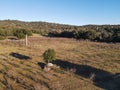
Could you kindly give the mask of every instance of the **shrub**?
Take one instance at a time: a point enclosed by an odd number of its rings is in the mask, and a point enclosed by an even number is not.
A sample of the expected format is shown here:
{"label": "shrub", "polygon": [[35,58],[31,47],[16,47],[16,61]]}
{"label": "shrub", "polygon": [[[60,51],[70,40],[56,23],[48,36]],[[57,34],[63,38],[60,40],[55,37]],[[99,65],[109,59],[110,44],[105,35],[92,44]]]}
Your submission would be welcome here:
{"label": "shrub", "polygon": [[113,41],[116,42],[120,42],[120,30],[115,30],[113,34]]}
{"label": "shrub", "polygon": [[112,34],[112,33],[106,31],[102,31],[102,33],[101,31],[98,38],[97,38],[99,41],[108,42],[112,41],[112,37],[113,39]]}
{"label": "shrub", "polygon": [[95,40],[97,36],[97,33],[93,30],[89,31],[86,31],[85,36],[86,38],[84,39]]}
{"label": "shrub", "polygon": [[5,31],[1,29],[0,30],[0,34],[1,36],[5,36]]}
{"label": "shrub", "polygon": [[30,30],[26,30],[25,34],[29,35],[27,36],[32,36],[32,31]]}
{"label": "shrub", "polygon": [[74,37],[77,39],[85,39],[85,31],[81,30],[79,31],[75,31],[74,33]]}
{"label": "shrub", "polygon": [[17,29],[19,30],[15,30],[14,35],[15,36],[16,36],[20,39],[25,38],[26,33],[29,37],[30,36],[32,35],[32,31],[23,29]]}
{"label": "shrub", "polygon": [[47,50],[43,53],[44,60],[48,63],[51,62],[56,59],[56,53],[54,49],[49,49]]}
{"label": "shrub", "polygon": [[79,30],[81,31],[77,31],[74,33],[74,37],[77,39],[84,39],[95,40],[97,36],[97,35],[96,31],[92,30],[86,30],[88,31],[83,30]]}
{"label": "shrub", "polygon": [[5,40],[7,38],[4,36],[0,36],[0,40]]}

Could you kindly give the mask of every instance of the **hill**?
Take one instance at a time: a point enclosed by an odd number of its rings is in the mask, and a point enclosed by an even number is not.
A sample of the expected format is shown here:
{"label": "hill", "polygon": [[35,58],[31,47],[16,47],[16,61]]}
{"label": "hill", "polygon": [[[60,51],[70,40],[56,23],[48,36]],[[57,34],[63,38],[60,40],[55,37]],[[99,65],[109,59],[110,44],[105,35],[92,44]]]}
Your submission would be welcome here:
{"label": "hill", "polygon": [[[0,89],[3,90],[105,90],[103,89],[110,90],[114,90],[112,89],[118,90],[120,89],[120,85],[119,78],[116,76],[118,72],[119,74],[120,64],[120,45],[119,43],[115,44],[101,43],[97,42],[83,41],[77,41],[73,39],[63,38],[53,38],[45,37],[33,36],[28,38],[28,42],[29,42],[28,46],[26,47],[24,43],[24,40],[9,40],[0,41],[0,72]],[[51,68],[51,70],[50,71],[46,71],[42,69],[42,65],[45,63],[42,56],[43,52],[49,48],[51,48],[55,50],[57,55],[57,59],[55,63],[54,61],[55,66]],[[92,75],[93,77],[95,73],[95,76],[92,81]]]}
{"label": "hill", "polygon": [[14,35],[14,32],[19,29],[23,29],[29,31],[33,31],[31,32],[43,35],[47,35],[51,37],[51,36],[54,37],[64,37],[80,39],[87,39],[92,41],[107,42],[120,42],[120,25],[90,25],[80,26],[68,25],[52,23],[44,22],[28,22],[13,20],[2,20],[4,21],[0,21],[0,36],[10,36]]}
{"label": "hill", "polygon": [[[96,25],[76,26],[59,24],[43,22],[26,22],[14,20],[5,20],[0,22],[0,36],[7,36],[20,35],[20,33],[24,34],[29,33],[26,31],[32,31],[33,36],[28,37],[28,46],[25,46],[25,39],[20,39],[12,40],[10,39],[0,40],[0,51],[1,49],[0,56],[0,90],[105,90],[103,89],[110,90],[120,90],[120,76],[119,78],[120,72],[119,73],[120,65],[120,43],[104,43],[107,42],[120,42],[120,25]],[[45,65],[42,54],[49,48],[54,49],[56,52],[57,58],[56,56],[56,61],[53,62],[54,66],[49,69],[51,70],[47,71],[42,67]],[[48,34],[46,35],[49,37],[39,36]],[[98,40],[98,42],[95,41]]]}
{"label": "hill", "polygon": [[78,26],[66,25],[53,23],[43,22],[27,22],[15,20],[1,20],[0,23],[0,29],[8,30],[9,29],[10,30],[19,28],[31,30],[38,33],[54,31],[63,31],[66,30],[64,31],[69,30],[73,30],[75,29],[73,28]]}

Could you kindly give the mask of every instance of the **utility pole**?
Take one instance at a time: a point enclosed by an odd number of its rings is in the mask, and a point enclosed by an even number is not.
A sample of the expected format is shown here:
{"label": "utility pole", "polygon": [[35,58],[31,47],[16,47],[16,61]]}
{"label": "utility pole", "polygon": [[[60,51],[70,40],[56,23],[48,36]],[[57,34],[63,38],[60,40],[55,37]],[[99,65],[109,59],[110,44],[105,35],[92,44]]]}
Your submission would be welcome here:
{"label": "utility pole", "polygon": [[27,47],[28,44],[28,37],[26,33],[26,38],[25,43]]}

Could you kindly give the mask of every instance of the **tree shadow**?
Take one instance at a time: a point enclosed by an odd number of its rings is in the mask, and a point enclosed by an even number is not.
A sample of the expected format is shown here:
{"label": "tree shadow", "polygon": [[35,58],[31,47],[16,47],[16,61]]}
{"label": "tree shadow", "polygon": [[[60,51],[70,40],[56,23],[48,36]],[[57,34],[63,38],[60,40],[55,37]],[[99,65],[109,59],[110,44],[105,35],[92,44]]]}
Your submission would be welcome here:
{"label": "tree shadow", "polygon": [[119,90],[119,84],[118,86],[115,82],[115,79],[113,78],[114,76],[112,73],[99,69],[96,68],[91,66],[85,65],[80,65],[76,64],[66,61],[61,60],[57,60],[52,63],[55,64],[59,66],[63,69],[67,70],[68,69],[74,69],[72,68],[76,69],[75,75],[76,74],[85,78],[91,79],[90,78],[91,74],[95,74],[95,77],[93,81],[93,84],[97,86],[106,90]]}
{"label": "tree shadow", "polygon": [[9,54],[12,55],[10,56],[23,60],[32,59],[28,56],[17,53],[13,52]]}
{"label": "tree shadow", "polygon": [[42,62],[38,62],[38,64],[43,70],[46,64]]}

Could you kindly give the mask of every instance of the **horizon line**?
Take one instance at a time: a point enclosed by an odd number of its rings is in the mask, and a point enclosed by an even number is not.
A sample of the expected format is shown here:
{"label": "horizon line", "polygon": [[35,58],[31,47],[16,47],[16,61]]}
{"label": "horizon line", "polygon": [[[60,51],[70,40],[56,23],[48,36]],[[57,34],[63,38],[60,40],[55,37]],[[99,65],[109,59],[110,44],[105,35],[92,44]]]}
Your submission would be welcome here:
{"label": "horizon line", "polygon": [[103,24],[97,24],[93,23],[89,24],[91,23],[87,24],[83,24],[79,25],[75,24],[63,23],[54,22],[50,21],[36,20],[27,20],[13,19],[0,19],[0,21],[15,21],[26,22],[30,23],[31,22],[41,22],[54,24],[58,24],[61,25],[59,24],[63,25],[76,26],[83,26],[94,25],[98,26],[96,25],[100,26],[105,25],[120,25],[120,23],[114,24],[109,24],[111,23],[107,24],[109,23]]}

